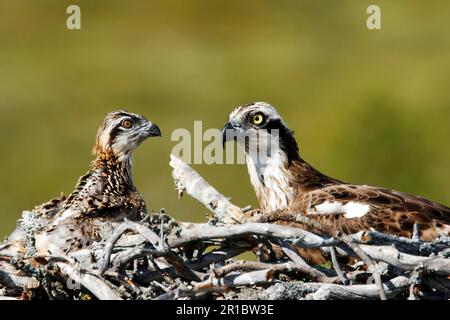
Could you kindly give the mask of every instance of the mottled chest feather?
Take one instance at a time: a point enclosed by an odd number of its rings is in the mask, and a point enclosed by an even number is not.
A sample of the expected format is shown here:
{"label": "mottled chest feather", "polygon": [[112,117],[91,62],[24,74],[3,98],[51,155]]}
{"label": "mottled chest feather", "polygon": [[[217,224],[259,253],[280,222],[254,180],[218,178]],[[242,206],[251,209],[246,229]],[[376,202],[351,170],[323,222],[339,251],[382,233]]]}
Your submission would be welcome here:
{"label": "mottled chest feather", "polygon": [[[102,159],[102,161],[96,161],[94,166],[90,172],[80,178],[75,189],[67,199],[62,198],[58,201],[52,201],[42,207],[52,213],[49,220],[40,235],[36,239],[36,247],[38,251],[54,253],[58,251],[65,254],[75,249],[80,249],[90,246],[94,241],[99,240],[100,228],[104,223],[121,221],[125,218],[132,220],[139,220],[146,212],[146,205],[140,194],[133,185],[127,164],[115,163],[109,159]],[[41,208],[37,213],[42,213]]]}

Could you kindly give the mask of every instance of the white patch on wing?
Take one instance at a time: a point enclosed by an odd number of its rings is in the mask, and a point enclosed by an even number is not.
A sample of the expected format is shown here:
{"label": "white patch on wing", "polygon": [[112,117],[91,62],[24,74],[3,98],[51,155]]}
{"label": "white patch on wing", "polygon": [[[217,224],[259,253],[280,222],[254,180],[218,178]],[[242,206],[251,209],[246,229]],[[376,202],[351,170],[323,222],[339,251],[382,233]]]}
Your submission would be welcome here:
{"label": "white patch on wing", "polygon": [[354,202],[350,202],[343,206],[344,212],[344,217],[349,218],[358,218],[363,216],[367,213],[369,212],[370,206],[366,204],[363,204]]}
{"label": "white patch on wing", "polygon": [[363,216],[369,212],[370,208],[369,204],[364,204],[356,202],[349,202],[344,205],[339,202],[332,202],[326,201],[316,206],[315,205],[315,210],[314,214],[343,214],[345,218],[359,218]]}
{"label": "white patch on wing", "polygon": [[343,207],[341,203],[337,202],[333,202],[325,201],[319,205],[315,206],[316,212],[318,214],[338,214],[343,213]]}

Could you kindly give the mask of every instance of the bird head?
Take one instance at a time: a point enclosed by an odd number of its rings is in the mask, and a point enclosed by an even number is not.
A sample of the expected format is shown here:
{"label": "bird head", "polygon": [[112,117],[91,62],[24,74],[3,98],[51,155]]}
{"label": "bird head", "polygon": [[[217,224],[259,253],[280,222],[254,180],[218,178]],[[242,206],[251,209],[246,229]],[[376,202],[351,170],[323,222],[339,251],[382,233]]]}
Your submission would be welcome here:
{"label": "bird head", "polygon": [[120,161],[122,161],[130,156],[131,152],[138,147],[140,143],[150,137],[161,136],[160,128],[156,124],[149,121],[143,116],[125,111],[119,110],[107,114],[102,126],[98,130],[95,144],[93,150],[94,157],[105,157],[114,156]]}
{"label": "bird head", "polygon": [[260,158],[261,155],[270,156],[275,151],[280,151],[284,152],[287,158],[293,157],[298,157],[298,148],[294,136],[294,132],[290,130],[280,115],[274,107],[267,103],[263,102],[257,102],[238,107],[231,112],[229,117],[229,121],[222,129],[222,145],[233,139],[243,146],[247,155],[251,157],[256,153]]}

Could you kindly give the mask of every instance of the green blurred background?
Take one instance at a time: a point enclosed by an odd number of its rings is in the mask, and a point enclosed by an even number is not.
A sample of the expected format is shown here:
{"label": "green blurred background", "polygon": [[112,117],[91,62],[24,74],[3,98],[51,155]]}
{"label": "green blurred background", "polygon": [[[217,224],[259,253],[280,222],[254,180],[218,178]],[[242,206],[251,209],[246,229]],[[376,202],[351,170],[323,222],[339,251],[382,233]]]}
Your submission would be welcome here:
{"label": "green blurred background", "polygon": [[[158,124],[163,132],[163,138],[148,140],[135,154],[135,182],[152,210],[164,208],[177,219],[203,221],[207,210],[190,198],[177,199],[168,164],[169,154],[175,143],[170,141],[170,133],[177,128],[193,129],[193,120],[203,120],[203,128],[221,127],[234,106],[260,100],[274,104],[297,135],[303,157],[323,172],[346,181],[382,186],[422,195],[447,205],[450,201],[450,1],[329,1],[272,0],[111,1],[0,1],[0,169],[0,238],[11,232],[23,209],[29,209],[59,194],[71,192],[79,176],[88,169],[91,149],[97,128],[108,111],[121,108],[143,114]],[[256,203],[244,165],[195,165],[199,172],[236,203],[243,206]],[[73,2],[81,7],[82,31],[68,31],[65,26],[67,6]],[[371,31],[366,28],[366,9],[369,4],[379,4],[382,10],[382,31]]]}

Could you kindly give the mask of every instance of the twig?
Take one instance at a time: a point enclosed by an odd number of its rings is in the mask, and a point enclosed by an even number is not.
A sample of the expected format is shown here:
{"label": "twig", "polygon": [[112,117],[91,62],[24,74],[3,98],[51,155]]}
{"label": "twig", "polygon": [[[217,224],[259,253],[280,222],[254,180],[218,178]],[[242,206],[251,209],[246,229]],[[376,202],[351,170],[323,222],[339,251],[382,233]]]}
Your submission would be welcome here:
{"label": "twig", "polygon": [[116,268],[127,264],[133,260],[143,257],[147,256],[151,256],[154,258],[160,257],[164,257],[174,268],[178,276],[189,281],[200,281],[199,277],[187,266],[185,264],[179,256],[169,250],[162,250],[143,248],[132,248],[132,249],[119,253],[115,258],[113,264],[117,266]]}
{"label": "twig", "polygon": [[308,276],[310,279],[324,281],[332,284],[335,280],[334,278],[325,279],[321,276],[317,276],[317,274],[311,272],[310,266],[305,267],[305,266],[290,262],[279,264],[275,264],[265,263],[253,261],[238,261],[220,268],[213,271],[216,278],[220,278],[232,272],[237,271],[244,271],[267,270],[271,270],[272,274],[271,275],[272,279],[276,275],[284,272],[288,273],[297,272]]}
{"label": "twig", "polygon": [[158,246],[160,239],[155,233],[143,225],[130,221],[126,220],[116,229],[114,233],[106,242],[104,249],[103,257],[102,262],[98,264],[100,265],[99,272],[101,274],[106,270],[109,264],[111,255],[115,244],[124,233],[128,231],[133,231],[140,234],[144,237],[156,248]]}
{"label": "twig", "polygon": [[[310,273],[310,269],[304,267],[291,262],[279,264],[268,264],[257,262],[239,262],[238,264],[234,264],[230,266],[226,266],[218,270],[219,274],[224,274],[241,268],[258,269],[257,271],[253,271],[242,274],[227,275],[221,278],[211,277],[209,279],[194,285],[194,290],[197,291],[205,290],[222,291],[224,290],[242,286],[255,285],[267,285],[273,282],[276,276],[281,273],[289,273],[296,272],[304,274],[317,279],[315,275]],[[266,266],[268,268],[261,269]],[[333,279],[329,281],[335,281]]]}
{"label": "twig", "polygon": [[338,235],[335,237],[341,240],[354,250],[354,251],[364,262],[368,267],[369,271],[372,272],[374,279],[379,291],[379,295],[381,300],[387,300],[386,294],[383,285],[380,274],[376,269],[376,265],[368,255],[363,251],[359,245],[355,243],[353,239],[344,235]]}
{"label": "twig", "polygon": [[385,245],[393,246],[402,252],[415,255],[424,255],[428,256],[432,253],[436,254],[441,251],[449,247],[449,241],[444,241],[439,239],[429,242],[419,241],[421,240],[416,241],[412,239],[385,234],[375,231],[362,231],[351,236],[356,241],[361,244],[367,244],[380,246]]}
{"label": "twig", "polygon": [[231,203],[228,198],[219,193],[218,191],[207,182],[192,168],[174,155],[171,155],[170,165],[173,169],[172,174],[178,191],[180,196],[185,191],[191,196],[200,202],[216,216],[218,220],[227,223],[241,223],[245,221],[245,216],[241,208]]}
{"label": "twig", "polygon": [[188,267],[194,270],[199,270],[213,264],[227,260],[247,251],[252,247],[247,244],[244,246],[239,246],[235,248],[231,247],[225,247],[212,251],[201,256],[199,261],[185,263]]}
{"label": "twig", "polygon": [[294,212],[289,212],[286,210],[280,210],[266,213],[252,217],[249,221],[255,222],[266,223],[271,223],[279,221],[291,222],[292,223],[300,224],[307,228],[309,231],[314,230],[315,232],[319,232],[323,234],[328,234],[328,235],[332,233],[330,229],[326,227],[318,221],[307,216],[303,214]]}
{"label": "twig", "polygon": [[412,271],[419,267],[421,267],[438,275],[443,275],[447,276],[450,275],[450,259],[439,256],[429,257],[422,257],[405,254],[400,252],[392,246],[382,246],[360,245],[361,249],[374,260],[378,261],[382,261],[387,263],[402,270],[407,270]]}
{"label": "twig", "polygon": [[86,273],[80,270],[76,270],[68,264],[60,262],[56,263],[62,273],[66,275],[77,283],[83,286],[88,290],[96,297],[101,300],[121,300],[120,296],[114,291],[102,280],[95,276],[91,274]]}
{"label": "twig", "polygon": [[[358,285],[353,285],[347,286],[332,284],[324,284],[317,291],[307,297],[309,299],[317,300],[336,299],[376,299],[380,294],[380,290],[378,284]],[[409,279],[401,276],[390,280],[382,284],[384,294],[386,299],[394,297],[405,291],[409,286]]]}
{"label": "twig", "polygon": [[295,239],[298,246],[309,248],[316,248],[326,246],[339,245],[340,241],[333,239],[326,239],[307,231],[297,228],[265,223],[247,223],[239,225],[215,226],[208,224],[186,223],[179,223],[179,228],[176,233],[171,233],[167,238],[167,242],[170,247],[178,247],[186,245],[193,242],[214,239],[225,239],[242,238],[249,235],[257,235],[266,236],[270,238]]}
{"label": "twig", "polygon": [[413,231],[412,240],[415,242],[419,242],[420,240],[420,232],[418,223],[415,223],[413,227]]}
{"label": "twig", "polygon": [[346,278],[339,265],[339,263],[338,261],[335,247],[330,247],[330,251],[333,267],[336,272],[337,275],[341,281],[343,285],[346,285],[348,283],[348,279]]}
{"label": "twig", "polygon": [[322,282],[333,282],[334,280],[330,280],[326,275],[318,270],[315,269],[310,266],[297,254],[290,244],[283,240],[279,239],[278,242],[281,246],[282,250],[295,264],[304,269],[312,280],[318,280]]}

